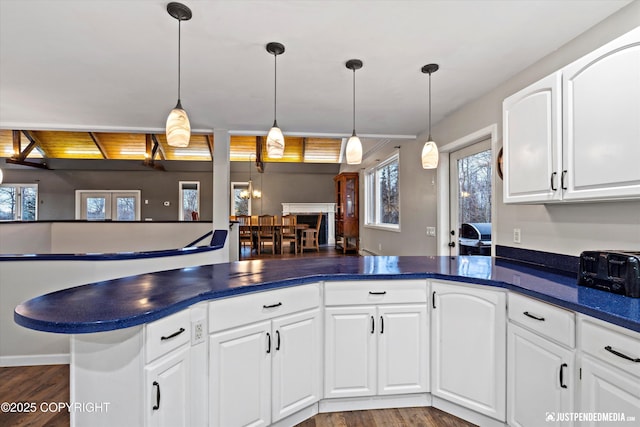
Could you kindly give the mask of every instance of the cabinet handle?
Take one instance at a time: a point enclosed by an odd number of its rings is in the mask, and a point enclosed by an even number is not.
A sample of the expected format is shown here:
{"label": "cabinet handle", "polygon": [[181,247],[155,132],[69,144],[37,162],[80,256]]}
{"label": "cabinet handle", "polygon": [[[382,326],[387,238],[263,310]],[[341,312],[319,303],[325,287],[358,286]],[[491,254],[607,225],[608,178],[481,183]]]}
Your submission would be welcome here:
{"label": "cabinet handle", "polygon": [[383,334],[384,332],[384,321],[383,316],[380,316],[380,322],[381,326],[380,329],[380,333]]}
{"label": "cabinet handle", "polygon": [[611,346],[605,346],[604,349],[609,352],[617,356],[636,363],[640,363],[640,358],[633,358],[617,351],[613,350]]}
{"label": "cabinet handle", "polygon": [[526,311],[522,313],[527,317],[540,321],[545,321],[545,319],[544,317],[540,317],[532,314],[527,311]]}
{"label": "cabinet handle", "polygon": [[377,292],[371,291],[369,291],[369,294],[372,295],[385,295],[386,293],[386,291]]}
{"label": "cabinet handle", "polygon": [[184,328],[180,328],[179,330],[172,334],[168,336],[163,336],[161,337],[161,341],[171,339],[185,332],[185,330]]}
{"label": "cabinet handle", "polygon": [[276,351],[279,351],[280,349],[281,339],[279,330],[276,330],[277,342],[276,347]]}
{"label": "cabinet handle", "polygon": [[371,316],[371,334],[374,334],[375,325],[375,321],[374,316]]}
{"label": "cabinet handle", "polygon": [[559,374],[559,380],[561,388],[567,388],[567,385],[564,384],[564,380],[563,376],[564,368],[568,366],[566,363],[562,363],[564,364],[561,364]]}
{"label": "cabinet handle", "polygon": [[153,386],[157,387],[156,394],[156,403],[153,407],[152,409],[154,410],[158,410],[160,408],[160,404],[161,394],[159,382],[155,381],[153,383]]}
{"label": "cabinet handle", "polygon": [[551,189],[554,191],[557,191],[558,188],[555,185],[555,179],[557,175],[557,172],[552,172],[550,180]]}
{"label": "cabinet handle", "polygon": [[268,309],[277,307],[282,306],[282,302],[280,302],[275,304],[269,305],[263,305],[264,310],[265,309]]}
{"label": "cabinet handle", "polygon": [[267,336],[267,344],[268,342],[267,350],[267,354],[271,353],[271,337],[270,333],[267,332],[266,334]]}
{"label": "cabinet handle", "polygon": [[435,309],[436,309],[435,301],[435,297],[436,293],[434,290],[432,293],[432,308]]}
{"label": "cabinet handle", "polygon": [[567,170],[563,170],[562,174],[561,175],[561,187],[563,190],[567,190],[567,187],[565,185],[565,176],[567,172]]}

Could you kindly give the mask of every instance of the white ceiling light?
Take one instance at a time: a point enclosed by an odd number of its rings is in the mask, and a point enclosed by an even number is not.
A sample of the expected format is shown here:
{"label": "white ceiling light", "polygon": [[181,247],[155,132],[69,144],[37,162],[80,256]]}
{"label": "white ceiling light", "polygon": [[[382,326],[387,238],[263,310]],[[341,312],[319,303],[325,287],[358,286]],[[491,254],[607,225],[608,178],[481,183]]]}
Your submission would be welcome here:
{"label": "white ceiling light", "polygon": [[353,70],[353,130],[352,135],[349,139],[346,146],[346,154],[347,164],[360,164],[362,160],[362,145],[358,136],[356,135],[355,126],[356,91],[355,86],[355,71],[363,67],[363,61],[356,59],[352,59],[346,62],[346,68]]}
{"label": "white ceiling light", "polygon": [[266,49],[269,53],[274,55],[274,122],[272,128],[268,131],[266,146],[267,144],[267,156],[271,158],[278,159],[283,157],[284,153],[285,142],[283,134],[277,123],[276,109],[277,107],[277,56],[282,54],[286,50],[283,44],[276,42],[271,42],[267,44]]}
{"label": "white ceiling light", "polygon": [[422,67],[421,72],[429,74],[428,95],[428,100],[429,104],[428,109],[428,139],[423,147],[421,157],[423,169],[434,169],[438,167],[439,155],[438,148],[431,135],[431,74],[437,71],[439,68],[438,64],[429,64]]}
{"label": "white ceiling light", "polygon": [[166,132],[167,142],[170,146],[177,147],[187,147],[189,143],[191,130],[189,120],[186,111],[182,108],[180,96],[180,76],[181,30],[181,22],[191,19],[192,13],[188,7],[180,3],[172,2],[167,5],[167,12],[174,18],[178,20],[178,100],[176,106],[170,113],[167,119],[166,126]]}

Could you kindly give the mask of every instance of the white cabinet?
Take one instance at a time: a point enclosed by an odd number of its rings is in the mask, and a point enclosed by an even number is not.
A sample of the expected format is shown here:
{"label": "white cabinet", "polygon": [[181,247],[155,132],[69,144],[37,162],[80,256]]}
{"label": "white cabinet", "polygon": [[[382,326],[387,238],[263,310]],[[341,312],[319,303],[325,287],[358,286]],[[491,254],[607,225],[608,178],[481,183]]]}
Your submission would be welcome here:
{"label": "white cabinet", "polygon": [[190,347],[186,345],[145,367],[145,384],[152,386],[145,387],[146,425],[156,427],[169,427],[188,426],[193,425],[190,421],[189,386],[190,361],[189,354]]}
{"label": "white cabinet", "polygon": [[553,201],[627,199],[640,197],[640,170],[637,166],[637,160],[640,156],[640,63],[640,26],[594,51],[562,69],[507,98],[503,104],[504,176],[504,203],[541,203]]}
{"label": "white cabinet", "polygon": [[503,121],[504,143],[503,147],[504,183],[504,203],[519,203],[561,200],[560,177],[562,163],[561,72],[556,72],[522,90],[506,99],[503,104]]}
{"label": "white cabinet", "polygon": [[[276,291],[254,294],[210,303],[210,328],[213,333],[210,337],[209,370],[210,418],[210,426],[261,426],[268,425],[311,405],[319,400],[321,391],[321,351],[319,295],[319,286],[315,284]],[[246,319],[253,319],[253,323],[245,324]]]}
{"label": "white cabinet", "polygon": [[516,294],[512,293],[509,296],[509,319],[507,343],[507,417],[509,426],[526,427],[537,427],[549,420],[563,426],[572,426],[573,422],[569,418],[558,420],[559,414],[574,412],[575,383],[574,378],[575,367],[574,362],[575,356],[574,343],[575,329],[574,314],[566,310]]}
{"label": "white cabinet", "polygon": [[506,355],[506,297],[504,292],[432,280],[431,285],[432,294],[431,327],[431,369],[432,375],[431,390],[434,395],[499,420],[505,421]]}
{"label": "white cabinet", "polygon": [[334,398],[417,393],[427,392],[429,381],[428,347],[429,337],[426,297],[427,284],[423,281],[365,281],[361,282],[334,282],[325,284],[325,302],[328,306],[325,311],[325,398]]}
{"label": "white cabinet", "polygon": [[[640,334],[582,315],[579,324],[579,339],[580,355],[579,359],[580,373],[580,411],[586,413],[609,414],[616,417],[624,416],[626,421],[633,421],[637,423],[640,419]],[[589,426],[611,425],[611,421],[605,419],[589,419],[580,425]],[[612,421],[622,421],[618,418]]]}

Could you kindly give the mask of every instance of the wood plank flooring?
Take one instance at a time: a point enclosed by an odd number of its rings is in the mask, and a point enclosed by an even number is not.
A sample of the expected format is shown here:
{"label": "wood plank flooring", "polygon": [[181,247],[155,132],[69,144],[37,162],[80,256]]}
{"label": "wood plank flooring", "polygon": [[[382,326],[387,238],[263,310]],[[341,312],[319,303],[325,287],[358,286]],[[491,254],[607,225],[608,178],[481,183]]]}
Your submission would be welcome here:
{"label": "wood plank flooring", "polygon": [[[53,412],[40,410],[41,403],[62,402],[69,402],[69,365],[48,365],[46,366],[12,367],[0,368],[0,402],[34,402],[37,409],[34,413],[8,412],[0,411],[0,427],[67,427],[70,423],[69,413],[65,411]],[[296,427],[469,427],[474,425],[434,408],[402,408],[367,411],[353,411],[319,414]]]}

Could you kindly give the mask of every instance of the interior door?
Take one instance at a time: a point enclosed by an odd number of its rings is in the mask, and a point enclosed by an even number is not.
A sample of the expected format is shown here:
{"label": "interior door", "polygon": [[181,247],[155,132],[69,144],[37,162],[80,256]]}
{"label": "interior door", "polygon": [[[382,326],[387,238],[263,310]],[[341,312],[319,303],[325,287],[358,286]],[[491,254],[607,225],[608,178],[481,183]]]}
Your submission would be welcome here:
{"label": "interior door", "polygon": [[460,254],[459,235],[462,223],[491,223],[491,210],[492,198],[491,187],[493,170],[492,165],[491,140],[487,139],[450,153],[450,232],[450,255],[455,256]]}

